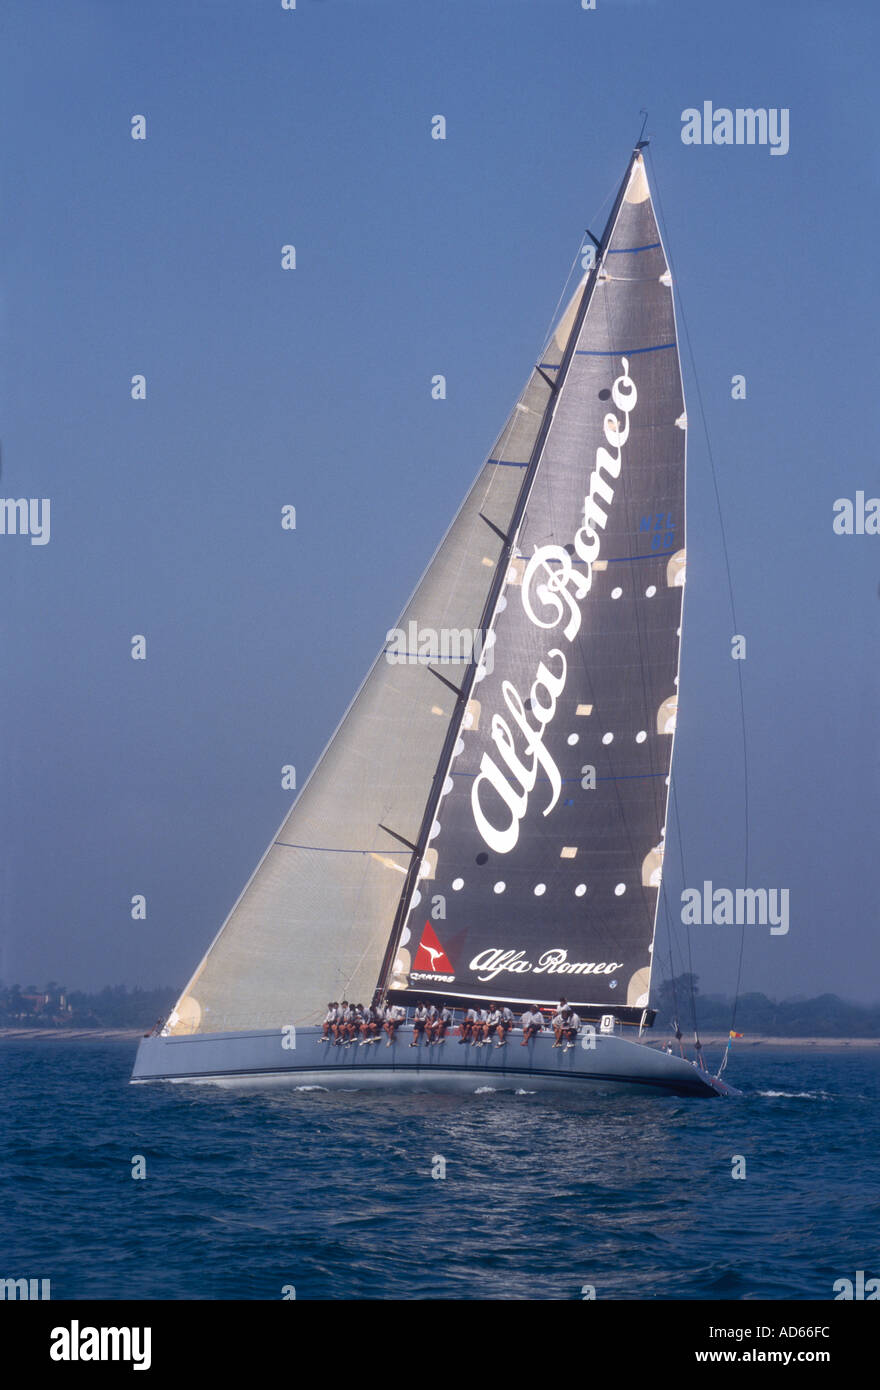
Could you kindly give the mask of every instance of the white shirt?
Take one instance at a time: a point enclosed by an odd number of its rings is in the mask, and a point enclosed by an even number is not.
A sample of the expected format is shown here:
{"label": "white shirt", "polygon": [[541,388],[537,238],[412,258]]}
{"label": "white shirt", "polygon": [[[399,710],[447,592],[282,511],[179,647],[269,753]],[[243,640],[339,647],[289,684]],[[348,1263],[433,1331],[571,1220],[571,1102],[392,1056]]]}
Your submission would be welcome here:
{"label": "white shirt", "polygon": [[552,1020],[552,1026],[556,1028],[565,1026],[565,1019],[561,1013],[557,1013]]}
{"label": "white shirt", "polygon": [[498,1010],[494,1010],[487,1014],[486,1022],[490,1025],[497,1025],[501,1020],[501,1015]]}
{"label": "white shirt", "polygon": [[579,1017],[576,1013],[572,1012],[568,1017],[567,1027],[576,1029],[580,1027],[580,1021]]}

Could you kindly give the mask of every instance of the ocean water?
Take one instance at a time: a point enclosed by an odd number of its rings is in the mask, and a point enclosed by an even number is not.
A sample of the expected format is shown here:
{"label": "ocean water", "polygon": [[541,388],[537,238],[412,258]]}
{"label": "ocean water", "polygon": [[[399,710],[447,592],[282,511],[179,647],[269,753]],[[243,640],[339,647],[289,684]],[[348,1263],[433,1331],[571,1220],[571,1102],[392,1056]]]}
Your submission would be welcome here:
{"label": "ocean water", "polygon": [[[737,1101],[615,1097],[554,1098],[485,1090],[468,1097],[282,1090],[240,1092],[208,1086],[128,1085],[134,1042],[58,1040],[1,1042],[0,1277],[51,1278],[52,1299],[281,1299],[292,1285],[298,1299],[580,1300],[585,1284],[608,1299],[833,1299],[833,1281],[861,1269],[877,1275],[880,1194],[880,1050],[740,1050],[727,1077],[747,1094]],[[746,1178],[731,1178],[734,1155],[745,1158]],[[131,1177],[136,1155],[145,1159],[146,1177]]]}

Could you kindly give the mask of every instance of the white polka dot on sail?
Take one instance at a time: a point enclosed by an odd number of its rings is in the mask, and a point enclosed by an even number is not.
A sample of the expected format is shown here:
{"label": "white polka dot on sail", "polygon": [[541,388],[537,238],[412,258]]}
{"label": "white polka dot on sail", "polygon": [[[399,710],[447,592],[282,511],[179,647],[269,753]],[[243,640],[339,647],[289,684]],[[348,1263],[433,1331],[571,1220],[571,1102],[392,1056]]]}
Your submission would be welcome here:
{"label": "white polka dot on sail", "polygon": [[656,586],[650,585],[645,592],[645,596],[649,598],[655,596],[657,591]]}
{"label": "white polka dot on sail", "polygon": [[546,884],[540,883],[535,886],[534,891],[535,896],[541,896],[545,893],[546,889]]}
{"label": "white polka dot on sail", "polygon": [[615,600],[619,599],[622,595],[622,588],[618,586],[613,589],[611,593],[611,598]]}
{"label": "white polka dot on sail", "polygon": [[587,890],[587,886],[582,883],[577,885],[574,891],[576,896],[580,897],[584,896]]}
{"label": "white polka dot on sail", "polygon": [[613,732],[606,732],[602,738],[602,743],[605,745],[609,745],[613,740],[614,736]]}
{"label": "white polka dot on sail", "polygon": [[452,888],[454,891],[458,891],[463,888],[464,884],[464,880],[460,876],[452,881]]}
{"label": "white polka dot on sail", "polygon": [[642,730],[637,733],[636,738],[636,742],[640,744],[646,740],[647,736],[646,731]]}
{"label": "white polka dot on sail", "polygon": [[573,746],[577,744],[579,740],[579,735],[575,733],[568,735],[567,742],[569,746]]}
{"label": "white polka dot on sail", "polygon": [[497,894],[504,893],[506,885],[504,881],[497,881],[494,886],[493,891]]}
{"label": "white polka dot on sail", "polygon": [[626,890],[626,885],[623,883],[618,883],[615,887],[614,892],[616,896],[620,896],[624,894]]}

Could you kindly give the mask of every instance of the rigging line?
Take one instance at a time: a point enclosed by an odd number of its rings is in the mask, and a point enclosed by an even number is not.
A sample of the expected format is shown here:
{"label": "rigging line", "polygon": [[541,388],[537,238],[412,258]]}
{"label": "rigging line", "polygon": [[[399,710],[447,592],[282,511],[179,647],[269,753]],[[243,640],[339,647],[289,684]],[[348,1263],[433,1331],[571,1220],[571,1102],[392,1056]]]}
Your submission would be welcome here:
{"label": "rigging line", "polygon": [[[669,260],[678,297],[682,323],[684,329],[707,450],[716,504],[734,633],[738,631],[732,575],[716,468],[690,334],[684,311],[680,282],[670,254]],[[750,850],[749,823],[749,768],[742,672],[741,661],[736,661],[742,738],[744,805],[744,884],[748,885]],[[731,1026],[731,1032],[734,1028],[740,991],[745,937],[745,923],[742,927]],[[665,231],[666,221],[659,190],[653,158],[649,148],[652,180],[657,193],[657,202]]]}
{"label": "rigging line", "polygon": [[670,979],[673,1001],[675,1030],[681,1057],[685,1056],[682,1040],[680,1020],[681,1016],[679,1008],[673,954],[673,936],[671,916],[668,899],[668,893],[665,882],[661,882],[661,889],[667,928],[667,936],[669,947]]}
{"label": "rigging line", "polygon": [[[682,889],[687,887],[687,879],[685,867],[682,828],[677,795],[677,788],[673,778],[671,787],[674,812],[675,816],[681,871]],[[699,1034],[696,1003],[696,994],[694,986],[694,978],[691,935],[689,923],[687,927],[686,934],[688,961],[689,985],[694,1029],[695,1035]]]}
{"label": "rigging line", "polygon": [[[565,299],[575,266],[584,251],[584,237],[590,235],[586,229],[579,239],[577,250],[573,258],[564,284],[543,339],[542,355],[549,342],[557,323],[557,318],[560,307]],[[607,204],[611,201],[619,186],[619,180],[615,180],[602,201],[588,220],[587,226],[600,219]],[[585,276],[594,272],[585,271]]]}
{"label": "rigging line", "polygon": [[539,362],[543,359],[544,353],[549,344],[550,340],[557,325],[560,308],[566,298],[567,293],[574,269],[582,253],[584,238],[582,234],[579,240],[578,247],[570,264],[568,272],[549,322],[541,341],[542,345],[538,360]]}

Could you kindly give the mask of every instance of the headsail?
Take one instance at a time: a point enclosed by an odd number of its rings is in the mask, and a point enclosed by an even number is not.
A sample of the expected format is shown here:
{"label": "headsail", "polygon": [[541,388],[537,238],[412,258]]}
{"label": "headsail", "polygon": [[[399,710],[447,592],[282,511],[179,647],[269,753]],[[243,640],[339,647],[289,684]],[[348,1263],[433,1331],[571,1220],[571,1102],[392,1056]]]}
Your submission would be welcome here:
{"label": "headsail", "polygon": [[647,1006],[678,692],[678,668],[685,553],[685,419],[670,277],[640,152],[635,153],[601,244],[572,355],[541,363],[548,376],[561,378],[539,455],[532,461],[525,511],[511,544],[484,654],[436,802],[419,887],[402,908],[399,948],[392,953],[388,981],[391,989],[515,1000],[567,998],[618,1013]]}
{"label": "headsail", "polygon": [[[534,370],[509,419],[406,608],[296,802],[173,1011],[165,1030],[172,1033],[232,1031],[315,1023],[324,1012],[329,997],[368,1001],[373,993],[450,723],[461,718],[457,691],[474,654],[470,634],[477,634],[534,444],[552,394],[548,371]],[[547,351],[547,362],[558,365],[584,285],[580,286]],[[433,658],[432,633],[438,637]]]}

